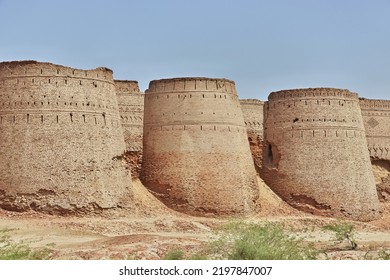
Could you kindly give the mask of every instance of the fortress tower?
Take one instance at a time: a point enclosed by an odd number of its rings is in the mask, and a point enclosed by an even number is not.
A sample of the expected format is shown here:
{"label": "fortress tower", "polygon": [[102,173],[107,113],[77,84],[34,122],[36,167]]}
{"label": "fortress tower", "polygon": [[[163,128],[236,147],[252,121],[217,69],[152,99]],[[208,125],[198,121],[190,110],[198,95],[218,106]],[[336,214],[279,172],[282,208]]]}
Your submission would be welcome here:
{"label": "fortress tower", "polygon": [[248,145],[246,130],[234,82],[223,79],[197,78],[177,78],[171,79],[156,80],[151,82],[145,96],[144,143],[142,171],[142,179],[144,184],[167,205],[179,211],[197,215],[245,215],[253,213],[257,210],[258,189],[255,170]]}
{"label": "fortress tower", "polygon": [[357,94],[344,90],[325,88],[287,90],[271,93],[266,108],[265,134],[266,146],[264,157],[263,175],[265,180],[274,191],[291,205],[299,209],[316,214],[328,216],[342,216],[358,220],[367,221],[378,217],[378,201],[373,174],[371,168],[359,102]]}
{"label": "fortress tower", "polygon": [[383,160],[390,160],[390,101],[384,100],[380,100],[360,99],[360,105],[362,113],[370,155],[372,159]]}
{"label": "fortress tower", "polygon": [[260,171],[262,164],[262,157],[264,133],[263,129],[264,113],[264,102],[256,99],[241,99],[240,102],[244,118],[244,121],[247,129],[248,139],[250,146],[252,154],[253,159],[257,170]]}
{"label": "fortress tower", "polygon": [[106,209],[129,206],[132,198],[131,181],[128,168],[121,156],[125,150],[125,146],[116,97],[112,71],[106,68],[100,68],[85,71],[57,65],[32,61],[0,62],[0,207],[9,210],[22,211],[31,209],[48,213],[65,214],[92,212],[100,212]]}
{"label": "fortress tower", "polygon": [[144,100],[144,94],[139,91],[138,81],[115,80],[115,85],[118,102],[118,105],[123,129],[126,146],[126,152],[125,156],[130,166],[133,178],[138,178],[141,166],[142,159],[143,131]]}
{"label": "fortress tower", "polygon": [[386,100],[378,100],[360,99],[360,105],[362,113],[371,160],[373,167],[378,193],[381,200],[389,201],[390,197],[390,101]]}

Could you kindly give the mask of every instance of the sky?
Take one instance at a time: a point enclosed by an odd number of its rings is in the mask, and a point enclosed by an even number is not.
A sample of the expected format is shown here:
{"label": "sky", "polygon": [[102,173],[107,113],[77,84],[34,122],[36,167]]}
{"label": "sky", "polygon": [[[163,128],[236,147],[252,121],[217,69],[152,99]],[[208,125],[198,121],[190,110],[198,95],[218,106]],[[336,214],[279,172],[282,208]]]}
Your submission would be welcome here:
{"label": "sky", "polygon": [[240,98],[254,98],[266,100],[270,92],[286,89],[314,87],[330,87],[346,89],[356,92],[362,97],[376,99],[390,99],[390,0],[195,0],[92,0],[0,0],[0,61],[33,60],[58,64],[81,69],[92,69],[103,66],[113,70],[115,79],[138,80],[141,90],[147,89],[150,80],[179,77],[203,77],[226,78],[235,81]]}

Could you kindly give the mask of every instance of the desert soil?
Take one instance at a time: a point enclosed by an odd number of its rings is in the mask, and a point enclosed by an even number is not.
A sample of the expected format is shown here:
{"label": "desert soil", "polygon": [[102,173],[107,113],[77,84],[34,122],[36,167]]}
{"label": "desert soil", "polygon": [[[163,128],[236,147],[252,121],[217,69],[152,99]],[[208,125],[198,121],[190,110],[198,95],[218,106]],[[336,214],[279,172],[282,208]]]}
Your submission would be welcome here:
{"label": "desert soil", "polygon": [[[33,247],[39,248],[47,246],[51,247],[53,259],[160,259],[170,250],[174,248],[180,248],[187,252],[195,252],[213,237],[213,230],[223,224],[232,221],[232,219],[207,217],[194,217],[182,214],[169,209],[150,194],[139,181],[135,180],[133,184],[135,191],[135,198],[134,211],[108,213],[103,216],[73,217],[61,217],[42,214],[34,212],[19,213],[0,210],[0,229],[14,229],[9,233],[15,242],[24,242]],[[357,250],[349,250],[347,244],[339,244],[335,242],[332,232],[322,230],[322,226],[337,221],[333,219],[315,216],[300,212],[290,207],[279,199],[259,178],[262,210],[260,214],[244,219],[249,222],[263,222],[267,221],[282,223],[292,232],[297,233],[308,242],[313,242],[316,246],[327,249],[329,259],[364,259],[375,257],[380,250],[390,250],[390,204],[382,204],[382,216],[380,220],[367,223],[347,221],[355,225],[356,233]]]}

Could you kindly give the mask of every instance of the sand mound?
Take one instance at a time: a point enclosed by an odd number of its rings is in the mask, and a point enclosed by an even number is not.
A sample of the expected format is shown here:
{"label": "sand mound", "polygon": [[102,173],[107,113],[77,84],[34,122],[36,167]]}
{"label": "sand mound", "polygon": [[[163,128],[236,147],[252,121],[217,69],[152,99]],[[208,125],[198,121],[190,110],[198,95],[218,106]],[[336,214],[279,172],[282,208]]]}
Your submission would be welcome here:
{"label": "sand mound", "polygon": [[134,179],[132,182],[134,197],[134,215],[137,216],[148,216],[146,217],[153,216],[175,216],[180,217],[184,215],[169,208],[149,192],[139,179]]}
{"label": "sand mound", "polygon": [[259,201],[261,205],[261,211],[257,216],[261,217],[272,216],[272,217],[277,216],[285,216],[287,215],[302,216],[306,214],[297,210],[292,207],[273,192],[267,184],[257,175],[257,179],[259,187],[259,197],[260,195]]}

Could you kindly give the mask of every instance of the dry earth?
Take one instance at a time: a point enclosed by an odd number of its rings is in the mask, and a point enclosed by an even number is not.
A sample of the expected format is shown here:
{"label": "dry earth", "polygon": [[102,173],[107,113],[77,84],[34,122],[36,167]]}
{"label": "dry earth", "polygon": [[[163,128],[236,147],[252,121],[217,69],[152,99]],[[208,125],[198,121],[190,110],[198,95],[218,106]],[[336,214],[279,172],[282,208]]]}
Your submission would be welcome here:
{"label": "dry earth", "polygon": [[[213,229],[232,220],[218,218],[194,217],[178,213],[167,208],[149,193],[139,181],[134,181],[135,193],[135,200],[134,211],[128,212],[117,212],[108,214],[104,217],[99,216],[79,217],[58,217],[31,212],[23,213],[0,211],[0,229],[15,229],[11,232],[11,238],[17,242],[22,241],[27,243],[32,247],[40,248],[49,245],[52,249],[54,259],[161,259],[170,249],[179,247],[188,252],[195,252],[213,236]],[[331,232],[323,231],[321,227],[335,221],[334,219],[318,217],[300,212],[290,207],[280,199],[259,179],[261,183],[260,189],[262,209],[261,214],[245,219],[249,222],[261,222],[268,221],[282,223],[293,232],[298,233],[308,242],[314,242],[318,247],[327,248],[329,259],[361,259],[373,257],[381,250],[390,248],[390,204],[382,204],[382,219],[368,223],[352,222],[356,228],[358,249],[354,251],[347,250],[347,246],[343,244],[337,244],[333,241],[334,236]]]}

